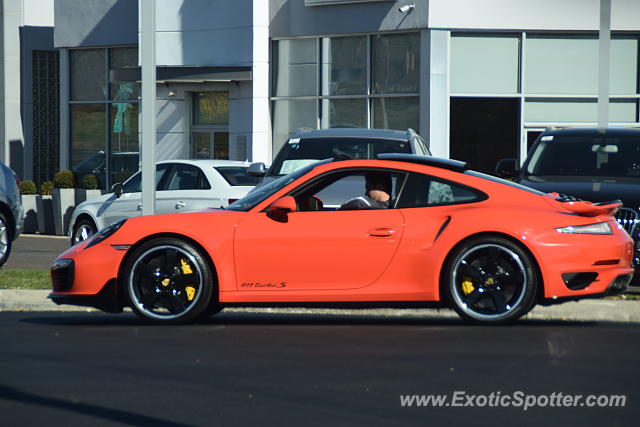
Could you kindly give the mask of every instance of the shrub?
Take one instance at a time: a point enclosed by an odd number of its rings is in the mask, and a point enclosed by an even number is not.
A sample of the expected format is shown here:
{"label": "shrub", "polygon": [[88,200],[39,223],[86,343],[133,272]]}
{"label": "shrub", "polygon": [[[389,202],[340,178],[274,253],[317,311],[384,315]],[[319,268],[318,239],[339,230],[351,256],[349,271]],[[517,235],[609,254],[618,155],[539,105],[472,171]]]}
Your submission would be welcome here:
{"label": "shrub", "polygon": [[46,181],[41,184],[40,189],[40,194],[43,195],[52,195],[54,187],[53,183],[50,181]]}
{"label": "shrub", "polygon": [[82,186],[84,189],[91,190],[97,189],[99,188],[99,184],[98,180],[96,176],[91,174],[87,174],[89,175],[85,175],[82,179]]}
{"label": "shrub", "polygon": [[58,172],[54,175],[53,182],[55,188],[75,188],[75,178],[73,172],[69,170],[63,170]]}
{"label": "shrub", "polygon": [[36,184],[31,180],[24,180],[26,181],[21,181],[19,184],[19,189],[21,194],[24,195],[32,195],[36,194]]}

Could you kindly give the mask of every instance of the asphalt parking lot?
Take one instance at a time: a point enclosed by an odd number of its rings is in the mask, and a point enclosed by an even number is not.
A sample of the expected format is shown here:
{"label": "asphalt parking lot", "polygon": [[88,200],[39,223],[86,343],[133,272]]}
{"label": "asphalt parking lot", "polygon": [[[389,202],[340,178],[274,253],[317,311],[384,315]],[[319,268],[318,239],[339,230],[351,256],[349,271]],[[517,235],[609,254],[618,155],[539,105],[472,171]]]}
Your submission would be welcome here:
{"label": "asphalt parking lot", "polygon": [[[131,313],[115,316],[100,313],[0,312],[0,362],[0,412],[6,425],[65,425],[242,426],[255,425],[356,426],[463,425],[494,426],[507,419],[509,425],[536,426],[550,421],[554,425],[636,426],[639,412],[637,358],[640,349],[640,329],[635,325],[589,322],[525,320],[512,327],[477,327],[465,325],[459,320],[428,317],[417,319],[287,314],[224,313],[205,322],[187,326],[154,327],[142,325]],[[625,406],[601,407],[544,405],[530,408],[486,405],[427,407],[402,407],[400,395],[466,395],[512,394],[519,391],[528,395],[624,395]]]}
{"label": "asphalt parking lot", "polygon": [[12,269],[48,269],[59,254],[69,248],[69,239],[65,236],[56,236],[27,234],[23,234],[17,240],[13,242],[13,247],[9,259],[3,268]]}

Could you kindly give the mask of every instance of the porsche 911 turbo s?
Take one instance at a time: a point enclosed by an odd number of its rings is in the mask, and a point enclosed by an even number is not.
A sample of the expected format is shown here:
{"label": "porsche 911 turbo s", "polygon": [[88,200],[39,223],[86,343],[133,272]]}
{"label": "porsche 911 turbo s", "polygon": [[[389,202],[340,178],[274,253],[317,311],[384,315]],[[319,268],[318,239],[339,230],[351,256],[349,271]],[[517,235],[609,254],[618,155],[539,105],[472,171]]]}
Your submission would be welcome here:
{"label": "porsche 911 turbo s", "polygon": [[[129,218],[110,225],[58,256],[51,270],[53,290],[49,297],[56,303],[86,305],[117,313],[128,306],[143,320],[163,324],[187,323],[213,314],[228,306],[258,305],[277,306],[451,306],[466,321],[487,324],[515,322],[536,304],[547,304],[625,291],[632,274],[633,241],[612,217],[620,202],[596,204],[544,193],[468,169],[464,162],[409,154],[380,154],[376,160],[327,160],[311,164],[267,184],[224,209],[209,209],[197,212]],[[374,175],[386,178],[388,197],[381,209],[352,209],[352,200],[372,190],[368,178]],[[342,205],[324,205],[323,198],[333,187],[350,188]]]}

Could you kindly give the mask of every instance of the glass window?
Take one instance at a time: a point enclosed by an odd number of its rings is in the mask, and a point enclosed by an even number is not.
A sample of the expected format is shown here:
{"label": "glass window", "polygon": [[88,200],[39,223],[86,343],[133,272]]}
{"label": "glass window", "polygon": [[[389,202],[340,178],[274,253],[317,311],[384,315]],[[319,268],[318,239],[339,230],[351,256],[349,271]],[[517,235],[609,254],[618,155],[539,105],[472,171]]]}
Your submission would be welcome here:
{"label": "glass window", "polygon": [[[525,103],[525,121],[530,122],[591,123],[597,122],[597,117],[598,111],[597,100],[577,100],[527,99]],[[633,123],[637,121],[638,104],[636,100],[612,100],[609,106],[609,122],[618,123]]]}
{"label": "glass window", "polygon": [[194,94],[193,109],[193,123],[196,125],[227,125],[229,122],[229,96],[228,92],[218,91],[220,92],[202,92]]}
{"label": "glass window", "polygon": [[[132,67],[138,67],[138,47],[124,47],[122,48],[114,48],[109,50],[110,64],[110,69],[114,69]],[[110,92],[110,98],[113,100],[137,100],[140,95],[140,85],[136,82],[116,82],[112,81]]]}
{"label": "glass window", "polygon": [[261,178],[259,177],[251,176],[247,174],[247,167],[243,166],[224,166],[222,167],[214,167],[217,171],[230,185],[235,186],[255,186],[260,182]]}
{"label": "glass window", "polygon": [[168,182],[164,190],[193,190],[210,189],[211,187],[207,179],[199,168],[193,165],[181,164],[177,164],[168,180]]}
{"label": "glass window", "polygon": [[373,93],[381,94],[390,93],[418,93],[420,76],[420,36],[417,32],[408,34],[376,35],[372,37],[373,47]]}
{"label": "glass window", "polygon": [[[103,166],[97,166],[99,163],[104,165],[104,155],[106,148],[106,108],[105,104],[71,104],[71,165],[75,172],[83,174],[92,173],[92,170],[103,168]],[[83,163],[90,158],[89,162]]]}
{"label": "glass window", "polygon": [[366,94],[366,36],[357,36],[355,37],[346,37],[326,38],[322,39],[323,53],[323,72],[322,95],[341,95]]}
{"label": "glass window", "polygon": [[114,48],[110,49],[110,68],[113,69],[131,67],[138,67],[138,47],[133,46],[131,47]]}
{"label": "glass window", "polygon": [[110,167],[112,180],[111,182],[122,182],[138,170],[139,164],[139,138],[138,117],[139,103],[113,103],[111,106],[111,120],[110,124],[111,134],[111,163]]}
{"label": "glass window", "polygon": [[280,148],[293,133],[300,128],[306,128],[313,129],[317,128],[317,100],[279,100],[273,102],[272,112],[273,116],[273,151],[277,153]]}
{"label": "glass window", "polygon": [[419,97],[384,97],[382,98],[374,98],[372,111],[374,128],[392,129],[398,129],[402,130],[411,128],[419,132]]}
{"label": "glass window", "polygon": [[518,81],[519,77],[519,54],[520,38],[515,35],[504,35],[482,36],[458,34],[451,37],[451,91],[459,93],[517,93],[519,89]]}
{"label": "glass window", "polygon": [[229,159],[229,132],[214,132],[214,159]]}
{"label": "glass window", "polygon": [[[141,174],[139,171],[123,184],[123,193],[141,192]],[[169,168],[171,164],[162,164],[156,165],[155,178],[156,189],[160,191],[159,185],[162,178],[165,173]]]}
{"label": "glass window", "polygon": [[273,92],[275,96],[302,96],[317,95],[318,77],[318,58],[317,39],[313,38],[307,39],[279,40],[274,42],[273,57],[274,68],[273,77]]}
{"label": "glass window", "polygon": [[[584,94],[595,95],[598,91],[598,41],[597,37],[577,36],[533,36],[527,36],[526,57],[525,89],[527,93],[538,94]],[[611,42],[610,63],[610,94],[633,94],[638,93],[637,81],[638,75],[638,38],[613,38]]]}
{"label": "glass window", "polygon": [[[348,171],[331,172],[325,175],[311,186],[295,193],[294,196],[301,211],[374,209],[379,208],[392,207],[403,178],[405,174],[397,171],[381,169],[361,169]],[[375,203],[371,206],[370,200],[365,202],[361,199],[370,190],[381,190],[388,194],[389,199],[387,204],[382,206]]]}
{"label": "glass window", "polygon": [[106,49],[80,49],[70,51],[71,83],[71,100],[89,101],[104,100],[107,98],[106,61]]}
{"label": "glass window", "polygon": [[323,115],[322,128],[349,127],[366,127],[366,99],[322,99]]}
{"label": "glass window", "polygon": [[448,181],[441,180],[422,174],[411,174],[408,179],[397,205],[398,208],[408,208],[432,206],[468,203],[482,200],[486,198],[481,192],[465,186]]}

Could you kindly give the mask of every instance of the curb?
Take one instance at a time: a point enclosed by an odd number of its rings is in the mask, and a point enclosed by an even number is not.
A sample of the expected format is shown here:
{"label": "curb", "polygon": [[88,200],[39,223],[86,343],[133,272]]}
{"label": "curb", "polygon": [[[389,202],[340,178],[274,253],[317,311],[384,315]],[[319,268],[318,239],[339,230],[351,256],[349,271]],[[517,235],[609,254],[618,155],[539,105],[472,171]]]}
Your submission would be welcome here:
{"label": "curb", "polygon": [[[569,302],[553,306],[537,306],[524,318],[535,320],[594,321],[634,323],[640,323],[640,300],[614,300],[600,299],[598,300],[585,300],[577,302]],[[458,318],[456,313],[448,309],[317,309],[295,308],[229,308],[224,311],[230,313],[263,314],[288,314],[346,316],[368,316],[418,318]],[[67,305],[57,305],[47,298],[50,290],[26,290],[0,289],[0,312],[7,311],[53,311],[76,312],[94,312],[98,310],[91,308]]]}

